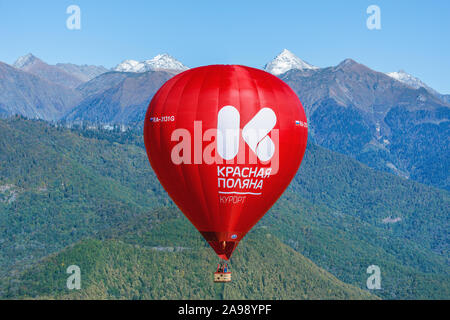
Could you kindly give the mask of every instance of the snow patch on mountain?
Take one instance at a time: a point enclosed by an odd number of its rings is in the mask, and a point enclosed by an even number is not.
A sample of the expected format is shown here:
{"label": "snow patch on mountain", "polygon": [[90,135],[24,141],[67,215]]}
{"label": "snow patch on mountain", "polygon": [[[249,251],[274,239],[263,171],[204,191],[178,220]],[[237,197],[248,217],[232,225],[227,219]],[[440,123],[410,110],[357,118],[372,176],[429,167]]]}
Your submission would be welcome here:
{"label": "snow patch on mountain", "polygon": [[265,65],[264,70],[271,73],[275,75],[279,75],[293,69],[306,70],[314,70],[319,68],[308,63],[299,58],[294,54],[290,50],[285,49],[271,61]]}
{"label": "snow patch on mountain", "polygon": [[167,54],[158,54],[158,55],[149,60],[145,60],[140,62],[135,60],[126,60],[116,66],[113,70],[121,72],[134,72],[139,73],[149,71],[163,70],[180,71],[184,71],[190,69],[185,66],[179,61]]}
{"label": "snow patch on mountain", "polygon": [[113,69],[114,71],[125,72],[144,72],[144,64],[138,61],[134,60],[125,60],[119,64]]}
{"label": "snow patch on mountain", "polygon": [[30,53],[27,54],[27,55],[19,57],[14,63],[13,66],[19,69],[22,69],[36,62],[37,61],[39,61],[39,59],[32,54]]}
{"label": "snow patch on mountain", "polygon": [[424,88],[432,94],[439,98],[443,101],[447,103],[450,103],[450,96],[442,94],[430,87],[418,78],[413,76],[409,74],[403,70],[401,70],[397,72],[390,72],[385,74],[415,89]]}
{"label": "snow patch on mountain", "polygon": [[419,79],[407,73],[403,70],[401,70],[397,72],[393,72],[385,73],[389,76],[416,89],[423,87],[427,89],[429,89],[429,87],[423,82]]}

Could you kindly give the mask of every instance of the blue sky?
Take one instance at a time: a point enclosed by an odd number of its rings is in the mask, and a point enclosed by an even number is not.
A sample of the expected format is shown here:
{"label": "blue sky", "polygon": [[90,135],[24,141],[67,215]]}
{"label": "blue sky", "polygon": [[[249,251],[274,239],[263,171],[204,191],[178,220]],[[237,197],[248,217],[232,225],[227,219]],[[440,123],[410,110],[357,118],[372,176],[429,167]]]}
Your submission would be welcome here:
{"label": "blue sky", "polygon": [[[125,59],[145,60],[166,51],[190,67],[215,63],[238,64],[260,67],[270,60],[284,48],[289,49],[301,58],[320,67],[335,65],[346,58],[352,58],[376,70],[385,72],[403,69],[419,78],[442,93],[450,93],[450,1],[445,0],[423,1],[382,1],[378,0],[314,1],[256,1],[248,0],[234,1],[198,0],[180,1],[164,0],[156,1],[146,0],[108,1],[62,0],[46,1],[0,0],[0,60],[12,64],[17,57],[31,52],[48,63],[69,62],[80,64],[100,64],[110,68]],[[66,8],[73,3],[81,8],[81,30],[67,30],[66,25],[67,17]],[[381,8],[381,30],[370,30],[366,28],[367,7],[373,3]]]}

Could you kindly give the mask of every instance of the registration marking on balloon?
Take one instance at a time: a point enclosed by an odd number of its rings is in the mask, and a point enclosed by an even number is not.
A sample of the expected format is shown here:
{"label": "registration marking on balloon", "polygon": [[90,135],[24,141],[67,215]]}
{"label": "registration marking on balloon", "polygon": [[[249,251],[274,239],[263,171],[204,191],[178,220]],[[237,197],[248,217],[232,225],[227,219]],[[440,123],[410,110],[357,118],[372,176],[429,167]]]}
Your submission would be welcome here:
{"label": "registration marking on balloon", "polygon": [[157,116],[153,117],[150,117],[150,122],[156,123],[161,122],[174,122],[175,120],[175,116]]}

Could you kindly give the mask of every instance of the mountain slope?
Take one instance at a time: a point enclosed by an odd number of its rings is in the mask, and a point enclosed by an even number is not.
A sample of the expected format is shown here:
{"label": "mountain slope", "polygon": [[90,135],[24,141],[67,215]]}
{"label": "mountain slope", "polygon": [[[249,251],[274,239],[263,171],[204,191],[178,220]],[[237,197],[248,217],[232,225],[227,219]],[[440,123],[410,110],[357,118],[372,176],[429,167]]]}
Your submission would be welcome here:
{"label": "mountain slope", "polygon": [[141,148],[131,145],[120,145],[94,139],[83,138],[66,129],[49,127],[47,123],[15,119],[6,121],[0,121],[0,211],[0,234],[1,242],[0,259],[1,273],[18,270],[29,263],[121,221],[125,221],[135,215],[144,212],[149,208],[167,204],[169,199],[161,198],[164,194],[161,187],[155,184],[155,177]]}
{"label": "mountain slope", "polygon": [[100,75],[109,71],[109,70],[102,66],[88,65],[78,65],[70,63],[58,63],[54,66],[74,76],[79,79],[83,82],[86,82]]}
{"label": "mountain slope", "polygon": [[[152,224],[151,228],[143,223],[135,224],[132,229],[121,230],[114,236],[107,236],[105,240],[86,240],[56,255],[46,259],[23,274],[18,283],[10,284],[6,297],[13,298],[27,297],[36,298],[95,299],[373,299],[377,297],[340,281],[327,272],[315,266],[312,262],[282,243],[274,236],[262,229],[252,232],[239,246],[236,258],[232,260],[233,281],[226,285],[213,283],[212,276],[218,259],[208,247],[206,243],[186,219],[178,216],[167,219],[168,212],[163,212],[158,215],[165,218],[162,222]],[[77,264],[82,271],[82,290],[72,292],[66,289],[67,274],[64,269],[71,264]],[[153,218],[153,214],[146,218]]]}
{"label": "mountain slope", "polygon": [[366,269],[369,265],[376,264],[381,268],[382,278],[382,289],[375,294],[387,299],[438,299],[450,296],[450,286],[448,246],[449,196],[447,192],[432,188],[387,174],[383,174],[370,169],[359,163],[344,156],[313,145],[309,145],[300,170],[288,189],[261,223],[284,242],[345,282],[363,287],[367,278]]}
{"label": "mountain slope", "polygon": [[85,120],[95,122],[112,122],[123,123],[143,120],[145,116],[145,112],[152,97],[163,84],[174,75],[174,73],[163,71],[149,71],[142,73],[126,73],[112,72],[103,74],[78,88],[86,97],[69,113],[63,118],[68,121]]}
{"label": "mountain slope", "polygon": [[80,100],[81,96],[78,92],[60,85],[50,82],[32,74],[25,72],[1,62],[0,63],[0,116],[8,116],[18,114],[31,118],[38,118],[48,120],[54,120],[58,119],[69,110]]}
{"label": "mountain slope", "polygon": [[109,89],[118,85],[122,82],[128,77],[137,76],[132,74],[124,72],[120,72],[110,71],[90,80],[90,81],[84,83],[77,87],[76,90],[81,93],[83,97],[87,97],[94,94],[98,94],[108,90]]}

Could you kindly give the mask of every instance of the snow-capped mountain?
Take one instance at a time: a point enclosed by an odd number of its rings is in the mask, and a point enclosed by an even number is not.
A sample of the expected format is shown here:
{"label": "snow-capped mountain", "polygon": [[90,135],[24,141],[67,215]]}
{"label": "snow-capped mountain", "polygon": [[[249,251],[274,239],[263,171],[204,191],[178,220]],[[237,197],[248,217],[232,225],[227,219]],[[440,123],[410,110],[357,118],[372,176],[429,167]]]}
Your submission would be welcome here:
{"label": "snow-capped mountain", "polygon": [[134,72],[139,73],[149,71],[163,70],[178,71],[180,72],[189,69],[189,68],[185,66],[179,61],[167,54],[160,54],[151,59],[139,62],[135,60],[126,60],[119,64],[114,68],[115,71],[126,72]]}
{"label": "snow-capped mountain", "polygon": [[307,70],[314,70],[319,68],[308,63],[299,58],[294,54],[285,48],[283,51],[270,62],[265,65],[264,70],[271,73],[275,75],[279,75],[284,73],[292,69]]}

